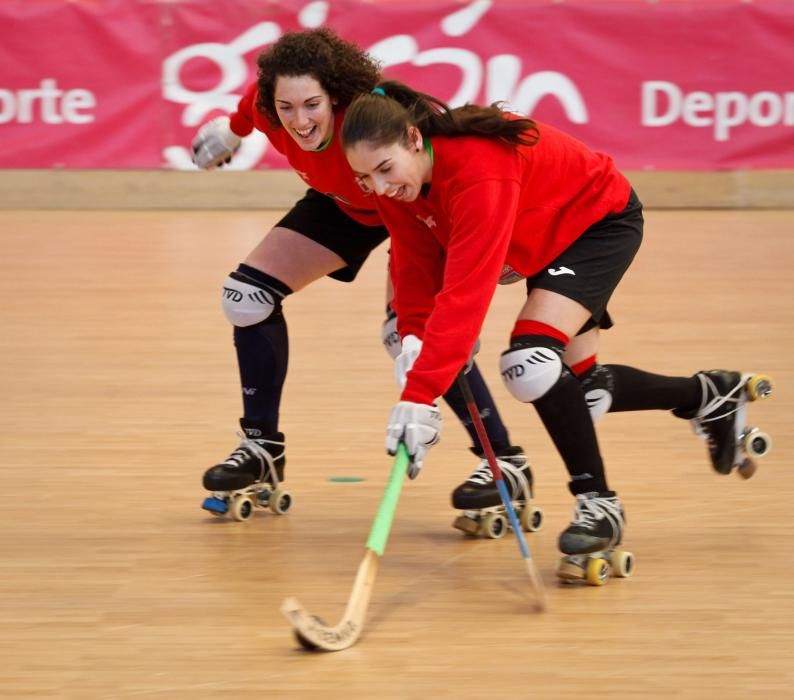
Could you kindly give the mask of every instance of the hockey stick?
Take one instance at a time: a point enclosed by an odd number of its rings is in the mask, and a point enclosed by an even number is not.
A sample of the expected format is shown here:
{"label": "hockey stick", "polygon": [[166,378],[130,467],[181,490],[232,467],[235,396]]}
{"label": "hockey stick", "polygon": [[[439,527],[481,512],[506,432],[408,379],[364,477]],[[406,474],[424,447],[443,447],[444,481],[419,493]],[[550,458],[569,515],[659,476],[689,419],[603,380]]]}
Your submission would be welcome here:
{"label": "hockey stick", "polygon": [[295,597],[283,600],[281,611],[293,627],[296,638],[303,647],[309,650],[338,651],[352,646],[358,639],[362,632],[367,610],[379,564],[379,559],[383,555],[409,462],[409,457],[404,445],[400,443],[390,476],[366,544],[366,552],[360,564],[342,620],[335,626],[328,626],[319,618],[308,613]]}
{"label": "hockey stick", "polygon": [[457,384],[463,395],[467,408],[484,451],[513,530],[516,536],[535,595],[540,610],[546,610],[546,602],[543,584],[530,553],[522,528],[518,521],[500,469],[473,396],[465,372],[461,371],[457,379]]}

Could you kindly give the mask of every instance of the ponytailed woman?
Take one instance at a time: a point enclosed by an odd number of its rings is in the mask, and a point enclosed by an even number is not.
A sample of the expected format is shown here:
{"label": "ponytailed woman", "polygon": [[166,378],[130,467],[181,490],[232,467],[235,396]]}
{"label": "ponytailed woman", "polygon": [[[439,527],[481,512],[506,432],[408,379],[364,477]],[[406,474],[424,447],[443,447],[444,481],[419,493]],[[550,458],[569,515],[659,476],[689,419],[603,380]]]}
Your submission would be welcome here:
{"label": "ponytailed woman", "polygon": [[558,537],[562,554],[561,578],[586,578],[590,559],[613,556],[624,535],[625,517],[622,501],[608,483],[593,422],[607,411],[663,409],[692,420],[708,438],[711,460],[716,471],[727,474],[737,464],[736,413],[751,393],[768,394],[769,382],[726,370],[699,372],[690,377],[665,377],[618,365],[600,365],[596,361],[600,329],[612,326],[607,304],[639,248],[643,231],[642,204],[611,159],[553,127],[490,107],[468,105],[457,109],[391,80],[353,101],[344,120],[342,139],[348,160],[362,185],[377,194],[378,208],[391,236],[391,269],[399,336],[421,340],[421,352],[405,375],[403,393],[389,416],[386,443],[391,454],[401,440],[419,464],[440,433],[433,404],[450,387],[473,348],[497,285],[523,281],[527,290],[499,366],[508,391],[520,401],[533,404],[565,464],[575,502],[572,522]]}

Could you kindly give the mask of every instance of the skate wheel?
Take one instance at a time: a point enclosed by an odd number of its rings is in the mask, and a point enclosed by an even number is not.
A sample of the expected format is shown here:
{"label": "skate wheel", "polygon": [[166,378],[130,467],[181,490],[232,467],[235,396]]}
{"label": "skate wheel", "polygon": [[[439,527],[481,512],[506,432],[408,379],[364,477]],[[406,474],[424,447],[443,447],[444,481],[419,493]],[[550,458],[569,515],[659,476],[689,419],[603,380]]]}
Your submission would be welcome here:
{"label": "skate wheel", "polygon": [[507,523],[504,517],[498,513],[488,513],[483,519],[481,525],[481,531],[484,536],[491,539],[498,539],[505,535],[507,528]]}
{"label": "skate wheel", "polygon": [[558,566],[557,575],[563,583],[569,583],[584,579],[584,571],[580,565],[571,560],[566,557],[561,558]]}
{"label": "skate wheel", "polygon": [[250,518],[253,512],[254,505],[250,498],[246,496],[237,496],[232,501],[230,509],[230,513],[235,520],[244,521]]}
{"label": "skate wheel", "polygon": [[752,460],[746,457],[739,465],[737,469],[738,475],[745,480],[751,478],[755,473],[757,469],[756,463]]}
{"label": "skate wheel", "polygon": [[480,524],[477,520],[461,515],[456,518],[453,522],[453,527],[469,535],[477,535],[480,528]]}
{"label": "skate wheel", "polygon": [[285,490],[276,489],[271,494],[268,503],[270,510],[277,514],[284,514],[290,509],[292,501],[291,495]]}
{"label": "skate wheel", "polygon": [[752,457],[762,457],[768,453],[771,449],[771,437],[766,433],[761,431],[757,428],[750,428],[746,433],[742,440],[743,446],[748,455]]}
{"label": "skate wheel", "polygon": [[762,374],[752,376],[747,382],[746,388],[748,399],[751,401],[767,398],[772,392],[772,381],[770,376]]}
{"label": "skate wheel", "polygon": [[519,518],[520,523],[524,532],[537,532],[542,529],[543,519],[543,510],[528,505],[522,509]]}
{"label": "skate wheel", "polygon": [[621,550],[614,550],[610,556],[610,562],[613,573],[616,577],[622,578],[626,578],[631,576],[633,572],[634,562],[632,553]]}
{"label": "skate wheel", "polygon": [[588,584],[595,586],[601,586],[605,584],[609,577],[609,564],[605,559],[599,558],[588,559],[585,572],[585,579]]}

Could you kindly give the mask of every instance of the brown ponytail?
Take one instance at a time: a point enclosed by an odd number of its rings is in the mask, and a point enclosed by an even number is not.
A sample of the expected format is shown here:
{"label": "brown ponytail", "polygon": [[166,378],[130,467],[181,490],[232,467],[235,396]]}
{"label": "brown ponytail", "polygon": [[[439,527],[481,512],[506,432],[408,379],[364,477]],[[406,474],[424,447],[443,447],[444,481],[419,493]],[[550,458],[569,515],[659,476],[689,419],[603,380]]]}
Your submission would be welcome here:
{"label": "brown ponytail", "polygon": [[363,94],[353,100],[346,114],[342,130],[343,147],[348,148],[363,140],[380,146],[398,142],[406,144],[408,128],[415,125],[424,137],[477,135],[501,140],[514,145],[534,145],[539,137],[539,131],[534,121],[528,118],[506,119],[504,111],[496,103],[488,107],[470,104],[453,109],[440,100],[424,93],[415,91],[406,85],[397,81],[381,81],[371,94]]}

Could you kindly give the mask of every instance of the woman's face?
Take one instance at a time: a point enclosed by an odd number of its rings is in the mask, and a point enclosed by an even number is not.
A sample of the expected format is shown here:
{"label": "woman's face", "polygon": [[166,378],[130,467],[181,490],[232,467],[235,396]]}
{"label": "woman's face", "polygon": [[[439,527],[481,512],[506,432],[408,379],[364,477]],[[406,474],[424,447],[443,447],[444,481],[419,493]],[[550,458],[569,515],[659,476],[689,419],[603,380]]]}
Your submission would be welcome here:
{"label": "woman's face", "polygon": [[300,76],[279,76],[276,81],[274,91],[275,109],[282,125],[303,150],[316,150],[332,135],[334,122],[333,101],[317,80],[308,74]]}
{"label": "woman's face", "polygon": [[395,143],[377,146],[368,141],[360,141],[346,150],[346,157],[363,188],[374,192],[378,195],[408,202],[414,201],[419,195],[423,184],[430,182],[432,174],[432,166],[428,152],[422,146],[422,138],[417,129],[412,126],[408,133],[408,143]]}

